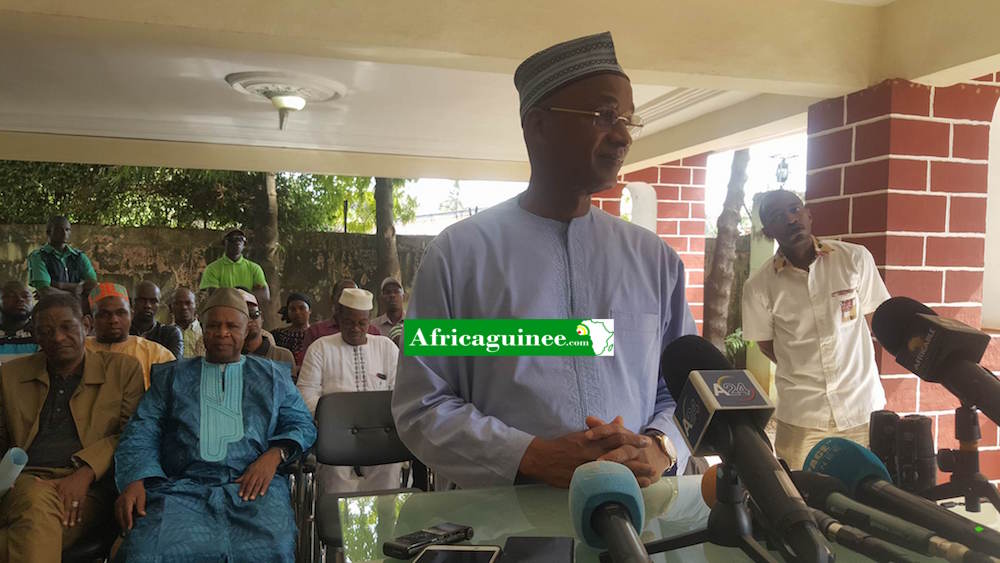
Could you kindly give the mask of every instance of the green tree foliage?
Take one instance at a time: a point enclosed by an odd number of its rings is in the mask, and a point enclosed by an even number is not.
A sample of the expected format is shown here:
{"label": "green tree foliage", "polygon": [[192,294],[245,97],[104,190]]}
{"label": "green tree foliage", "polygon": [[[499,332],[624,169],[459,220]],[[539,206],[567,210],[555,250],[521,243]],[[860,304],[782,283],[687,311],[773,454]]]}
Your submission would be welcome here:
{"label": "green tree foliage", "polygon": [[[65,214],[74,223],[127,226],[160,226],[180,228],[223,228],[250,224],[264,183],[263,173],[251,172],[11,161],[0,161],[0,195],[4,204],[0,209],[0,222],[11,224],[44,223],[51,214]],[[286,173],[277,174],[280,229],[284,231],[330,231],[343,229],[343,201],[349,201],[348,226],[351,232],[373,233],[375,229],[373,178]],[[398,222],[414,220],[416,200],[396,189],[395,213]]]}

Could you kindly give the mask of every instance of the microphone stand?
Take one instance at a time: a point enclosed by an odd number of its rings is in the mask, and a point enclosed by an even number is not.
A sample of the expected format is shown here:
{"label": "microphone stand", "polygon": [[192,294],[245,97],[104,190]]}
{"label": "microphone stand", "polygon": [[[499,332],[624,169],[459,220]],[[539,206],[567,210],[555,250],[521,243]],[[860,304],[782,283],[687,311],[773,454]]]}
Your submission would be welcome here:
{"label": "microphone stand", "polygon": [[749,557],[759,563],[778,563],[779,560],[774,557],[754,539],[751,513],[748,503],[748,494],[741,482],[734,467],[728,464],[722,464],[717,471],[716,492],[717,501],[711,509],[706,529],[671,538],[644,544],[648,553],[652,554],[675,550],[702,543],[709,543],[726,547],[738,547]]}
{"label": "microphone stand", "polygon": [[976,406],[962,404],[955,412],[955,436],[959,443],[959,450],[939,449],[937,463],[941,472],[951,472],[950,482],[940,484],[921,493],[926,498],[934,501],[964,496],[966,511],[980,513],[981,498],[985,498],[1000,512],[1000,493],[980,471],[979,454],[979,441],[982,436]]}

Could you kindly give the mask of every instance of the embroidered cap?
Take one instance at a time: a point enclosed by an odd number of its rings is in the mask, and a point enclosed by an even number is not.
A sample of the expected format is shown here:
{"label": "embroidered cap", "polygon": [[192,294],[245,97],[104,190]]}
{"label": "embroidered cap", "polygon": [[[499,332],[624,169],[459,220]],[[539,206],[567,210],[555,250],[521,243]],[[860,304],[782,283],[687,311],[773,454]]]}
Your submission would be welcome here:
{"label": "embroidered cap", "polygon": [[372,293],[366,290],[358,288],[345,288],[343,291],[339,300],[339,304],[349,308],[357,310],[370,311],[373,307],[373,297]]}
{"label": "embroidered cap", "polygon": [[617,60],[612,37],[610,31],[578,38],[554,45],[532,55],[519,65],[514,74],[514,83],[520,98],[520,115],[522,120],[527,112],[536,104],[550,94],[569,83],[594,74],[613,73],[628,78]]}
{"label": "embroidered cap", "polygon": [[109,297],[119,297],[123,298],[125,302],[130,304],[128,292],[122,285],[108,282],[103,282],[95,286],[88,296],[88,300],[92,310],[100,300]]}
{"label": "embroidered cap", "polygon": [[246,298],[239,292],[241,291],[234,288],[220,288],[215,290],[209,298],[204,303],[201,312],[203,314],[209,310],[216,307],[226,307],[234,309],[249,317]]}

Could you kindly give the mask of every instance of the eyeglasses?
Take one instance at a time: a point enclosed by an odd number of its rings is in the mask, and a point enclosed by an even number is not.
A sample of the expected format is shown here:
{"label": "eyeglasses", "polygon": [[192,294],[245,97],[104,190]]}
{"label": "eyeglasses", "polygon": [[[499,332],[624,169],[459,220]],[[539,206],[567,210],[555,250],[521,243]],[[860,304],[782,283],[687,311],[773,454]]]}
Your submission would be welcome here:
{"label": "eyeglasses", "polygon": [[593,117],[593,125],[599,129],[609,131],[620,122],[625,126],[626,130],[632,138],[636,138],[641,132],[644,123],[641,117],[637,115],[620,115],[617,111],[612,109],[596,110],[582,110],[558,107],[546,107],[545,110],[549,111],[591,116]]}
{"label": "eyeglasses", "polygon": [[251,320],[255,320],[260,318],[262,313],[258,310],[255,311],[249,312],[248,315]]}

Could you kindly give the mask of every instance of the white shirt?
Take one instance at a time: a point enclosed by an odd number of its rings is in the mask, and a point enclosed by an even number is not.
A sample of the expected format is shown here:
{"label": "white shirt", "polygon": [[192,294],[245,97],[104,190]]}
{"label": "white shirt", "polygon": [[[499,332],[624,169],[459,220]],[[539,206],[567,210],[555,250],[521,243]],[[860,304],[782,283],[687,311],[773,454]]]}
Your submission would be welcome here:
{"label": "white shirt", "polygon": [[865,317],[890,297],[870,253],[863,246],[830,240],[817,243],[817,257],[807,272],[796,268],[778,253],[749,278],[743,289],[743,337],[753,341],[773,341],[776,360],[777,419],[788,424],[810,428],[827,428],[832,419],[840,430],[868,423],[871,412],[883,408],[886,400],[878,374],[870,332]]}
{"label": "white shirt", "polygon": [[[343,341],[342,332],[315,340],[306,351],[299,374],[297,385],[307,406],[314,415],[320,396],[336,392],[390,390],[394,387],[398,353],[398,347],[386,336],[367,335],[366,345],[354,346]],[[317,476],[324,491],[344,493],[400,488],[401,463],[387,465],[362,467],[360,477],[353,468],[319,465]]]}

